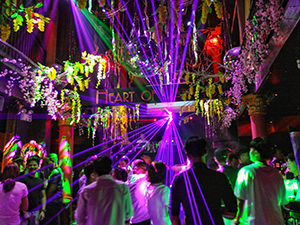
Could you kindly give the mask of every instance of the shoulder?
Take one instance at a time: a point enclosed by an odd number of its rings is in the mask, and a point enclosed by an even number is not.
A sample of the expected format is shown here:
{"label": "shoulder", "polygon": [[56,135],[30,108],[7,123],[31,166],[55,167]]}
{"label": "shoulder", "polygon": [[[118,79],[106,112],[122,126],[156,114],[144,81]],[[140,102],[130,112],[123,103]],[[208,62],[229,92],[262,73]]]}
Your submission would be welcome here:
{"label": "shoulder", "polygon": [[15,186],[17,192],[25,193],[23,194],[26,195],[28,194],[28,190],[26,185],[24,183],[16,181]]}
{"label": "shoulder", "polygon": [[27,190],[27,187],[24,183],[17,181],[16,180],[15,184],[17,187],[22,188],[26,188]]}
{"label": "shoulder", "polygon": [[126,183],[122,181],[117,180],[115,181],[118,188],[120,189],[124,192],[129,192],[129,188],[127,184]]}

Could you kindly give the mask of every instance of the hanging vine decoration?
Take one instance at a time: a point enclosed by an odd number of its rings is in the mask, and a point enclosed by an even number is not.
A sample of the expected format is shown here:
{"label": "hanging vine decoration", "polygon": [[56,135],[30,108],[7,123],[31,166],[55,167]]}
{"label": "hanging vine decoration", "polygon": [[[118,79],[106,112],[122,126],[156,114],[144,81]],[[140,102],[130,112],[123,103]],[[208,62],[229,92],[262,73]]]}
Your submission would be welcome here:
{"label": "hanging vine decoration", "polygon": [[62,119],[71,119],[70,124],[78,123],[80,121],[81,115],[81,103],[80,96],[78,92],[77,87],[74,87],[74,90],[65,89],[61,90],[61,105],[59,106],[60,110],[60,114],[62,115]]}
{"label": "hanging vine decoration", "polygon": [[13,29],[15,32],[19,31],[21,26],[23,26],[24,20],[25,18],[28,33],[32,33],[34,29],[34,27],[36,27],[42,32],[44,32],[45,28],[45,24],[50,22],[50,18],[44,16],[36,12],[38,8],[42,7],[44,3],[39,3],[34,6],[29,7],[25,8],[22,4],[18,9],[12,1],[8,0],[6,0],[2,5],[3,9],[2,10],[2,14],[0,17],[0,27],[1,35],[0,37],[3,42],[7,41],[9,37],[11,32],[10,21],[12,21],[13,25]]}
{"label": "hanging vine decoration", "polygon": [[207,120],[208,125],[210,125],[210,122],[215,115],[217,115],[218,120],[220,121],[222,117],[223,109],[223,102],[218,99],[211,99],[207,100],[200,100],[200,103],[199,101],[202,117],[205,117]]}
{"label": "hanging vine decoration", "polygon": [[88,138],[92,137],[93,143],[94,145],[94,140],[96,136],[96,131],[100,123],[100,119],[103,111],[104,110],[99,107],[97,108],[97,112],[91,115],[88,120]]}
{"label": "hanging vine decoration", "polygon": [[269,0],[266,4],[264,0],[259,0],[256,4],[257,10],[252,18],[247,21],[245,31],[246,37],[239,55],[239,59],[227,65],[227,80],[233,84],[229,91],[226,91],[226,94],[233,104],[239,106],[234,109],[228,107],[224,112],[222,122],[223,126],[226,127],[230,126],[232,120],[236,118],[239,114],[239,107],[242,103],[242,95],[248,91],[247,83],[251,84],[254,83],[260,72],[260,68],[264,60],[269,54],[269,46],[266,42],[270,34],[273,32],[275,36],[279,34],[281,23],[284,17],[283,13],[284,9],[280,6],[280,0]]}
{"label": "hanging vine decoration", "polygon": [[201,23],[204,24],[206,23],[208,14],[212,9],[211,10],[212,4],[213,4],[217,18],[221,19],[222,17],[222,4],[221,0],[204,0],[201,7]]}

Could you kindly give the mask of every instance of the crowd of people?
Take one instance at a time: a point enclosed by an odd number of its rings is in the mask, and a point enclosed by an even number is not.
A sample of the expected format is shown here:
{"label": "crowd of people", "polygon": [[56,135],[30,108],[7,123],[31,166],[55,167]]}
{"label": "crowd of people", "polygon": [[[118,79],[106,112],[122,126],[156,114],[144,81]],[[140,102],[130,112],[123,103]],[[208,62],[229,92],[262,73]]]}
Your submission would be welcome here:
{"label": "crowd of people", "polygon": [[51,153],[45,161],[45,165],[43,170],[39,170],[40,164],[40,158],[36,155],[29,157],[26,161],[26,165],[24,171],[20,171],[23,167],[23,160],[16,158],[13,162],[6,165],[1,176],[0,189],[0,225],[25,225],[48,224],[56,225],[60,223],[58,213],[63,207],[62,193],[63,185],[63,174],[58,164],[58,159],[57,154]]}
{"label": "crowd of people", "polygon": [[[207,162],[207,144],[205,138],[195,137],[189,137],[185,144],[184,150],[187,157],[186,164],[171,167],[160,161],[152,161],[150,157],[144,156],[131,162],[127,156],[122,157],[117,166],[113,168],[113,161],[107,156],[93,157],[86,164],[79,180],[79,190],[76,197],[77,201],[74,214],[76,224],[81,225],[160,225],[183,224],[190,225],[203,224],[207,225],[240,224],[273,225],[284,225],[284,216],[282,207],[290,201],[299,200],[300,195],[297,191],[299,170],[292,153],[286,156],[278,148],[273,156],[271,149],[264,138],[256,138],[250,142],[250,148],[242,147],[235,151],[225,148],[215,150],[213,158]],[[15,163],[11,163],[5,166],[0,185],[0,225],[21,224],[60,224],[58,213],[63,209],[62,192],[62,172],[58,165],[58,159],[56,154],[50,153],[47,159],[47,165],[44,170],[39,170],[39,158],[35,156],[28,158],[25,169],[20,175],[19,166]],[[166,180],[170,170],[176,173],[170,185]]]}

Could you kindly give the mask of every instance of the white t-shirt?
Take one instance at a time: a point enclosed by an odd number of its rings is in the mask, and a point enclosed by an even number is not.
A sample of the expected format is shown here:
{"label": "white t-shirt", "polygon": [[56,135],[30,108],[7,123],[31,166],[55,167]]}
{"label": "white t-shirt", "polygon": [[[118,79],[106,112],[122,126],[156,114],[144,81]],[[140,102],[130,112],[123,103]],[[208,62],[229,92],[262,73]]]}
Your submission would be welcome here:
{"label": "white t-shirt", "polygon": [[250,165],[241,168],[239,172],[234,190],[236,197],[240,199],[245,200],[244,210],[242,220],[240,224],[263,225],[282,225],[284,224],[281,210],[281,206],[288,203],[285,186],[282,177],[277,170],[271,167],[267,166],[260,162],[257,162]]}
{"label": "white t-shirt", "polygon": [[83,189],[81,193],[77,204],[77,208],[75,214],[76,221],[78,225],[94,225],[98,224],[105,225],[124,225],[126,220],[128,220],[132,216],[133,212],[129,189],[125,183],[117,181],[114,181],[112,177],[108,175],[103,175],[98,177],[96,181],[88,185]]}
{"label": "white t-shirt", "polygon": [[150,218],[147,207],[146,195],[147,187],[150,184],[148,183],[146,174],[133,174],[128,185],[130,191],[132,202],[133,209],[134,213],[132,217],[131,218],[130,223],[139,223],[150,219]]}
{"label": "white t-shirt", "polygon": [[19,225],[20,223],[20,219],[19,210],[21,203],[21,199],[28,195],[28,191],[26,185],[20,182],[15,181],[15,185],[14,188],[9,192],[4,193],[3,188],[3,183],[0,183],[0,225]]}
{"label": "white t-shirt", "polygon": [[147,204],[148,210],[152,224],[153,225],[172,225],[169,214],[169,209],[170,189],[166,185],[160,184],[155,184],[153,185],[149,185],[147,189]]}

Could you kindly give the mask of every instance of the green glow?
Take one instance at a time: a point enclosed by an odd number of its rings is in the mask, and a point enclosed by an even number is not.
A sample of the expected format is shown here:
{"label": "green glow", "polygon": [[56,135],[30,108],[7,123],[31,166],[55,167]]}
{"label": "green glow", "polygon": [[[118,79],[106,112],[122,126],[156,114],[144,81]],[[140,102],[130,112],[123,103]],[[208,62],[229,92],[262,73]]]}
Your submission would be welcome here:
{"label": "green glow", "polygon": [[249,172],[243,169],[241,169],[238,175],[237,181],[236,181],[238,186],[242,186],[240,185],[246,186],[248,185],[249,173]]}
{"label": "green glow", "polygon": [[[112,49],[111,38],[111,32],[109,28],[102,22],[98,19],[86,9],[81,10],[81,11],[83,14],[88,20],[93,27],[94,29],[97,33],[102,39],[109,48],[110,49]],[[105,29],[100,29],[103,28]]]}
{"label": "green glow", "polygon": [[62,187],[63,185],[63,202],[65,203],[69,203],[72,199],[72,192],[70,183],[73,181],[71,181],[72,177],[72,164],[70,156],[71,149],[69,144],[67,140],[66,139],[62,139],[59,148],[59,156],[60,160],[59,165],[62,170],[64,175],[62,180],[63,182]]}
{"label": "green glow", "polygon": [[299,184],[298,186],[298,180],[292,179],[294,180],[284,180],[285,185],[288,199],[290,200],[294,200],[297,194]]}

